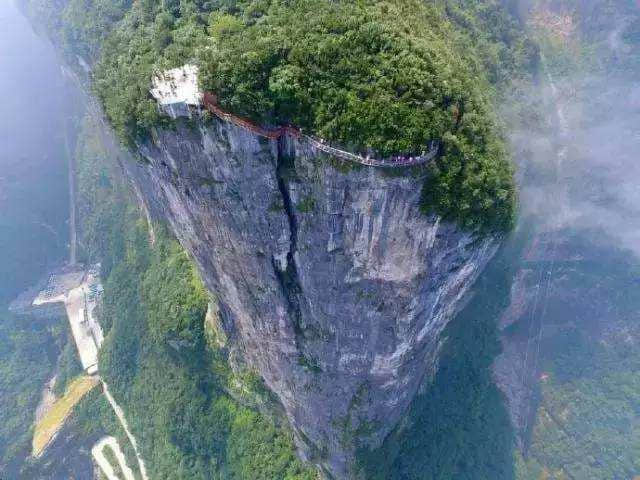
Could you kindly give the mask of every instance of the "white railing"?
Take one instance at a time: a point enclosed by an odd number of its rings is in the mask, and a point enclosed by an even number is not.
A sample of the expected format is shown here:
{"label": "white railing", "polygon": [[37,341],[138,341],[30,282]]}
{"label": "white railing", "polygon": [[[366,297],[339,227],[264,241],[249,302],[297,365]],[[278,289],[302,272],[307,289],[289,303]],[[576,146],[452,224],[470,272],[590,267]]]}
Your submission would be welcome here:
{"label": "white railing", "polygon": [[368,156],[365,157],[330,146],[326,142],[307,135],[300,135],[316,149],[324,152],[344,160],[374,167],[393,168],[408,167],[426,163],[433,159],[437,156],[439,149],[438,143],[434,141],[431,142],[428,151],[416,156],[397,156],[381,159],[372,158]]}

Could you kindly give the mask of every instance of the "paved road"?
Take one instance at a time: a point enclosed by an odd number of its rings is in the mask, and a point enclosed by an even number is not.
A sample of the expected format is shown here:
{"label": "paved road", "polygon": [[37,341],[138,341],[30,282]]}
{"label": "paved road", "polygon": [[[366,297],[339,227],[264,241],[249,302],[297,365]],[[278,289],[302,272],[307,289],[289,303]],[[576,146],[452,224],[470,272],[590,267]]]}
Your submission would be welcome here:
{"label": "paved road", "polygon": [[117,476],[113,467],[104,454],[104,448],[109,446],[113,451],[125,478],[124,480],[135,480],[133,472],[126,463],[126,459],[116,439],[111,436],[101,438],[91,450],[92,455],[105,475],[107,476],[108,480],[123,480]]}
{"label": "paved road", "polygon": [[76,189],[75,178],[76,172],[75,157],[70,146],[68,130],[67,129],[67,120],[62,121],[65,140],[65,145],[68,162],[68,177],[69,199],[69,210],[70,214],[69,221],[70,248],[69,253],[70,256],[69,265],[75,265],[77,261],[77,240],[76,217]]}
{"label": "paved road", "polygon": [[106,383],[102,381],[104,393],[107,399],[111,405],[123,428],[135,452],[139,466],[140,472],[143,480],[149,480],[146,470],[144,462],[138,451],[136,439],[135,438],[130,431],[123,411],[117,403],[109,391]]}

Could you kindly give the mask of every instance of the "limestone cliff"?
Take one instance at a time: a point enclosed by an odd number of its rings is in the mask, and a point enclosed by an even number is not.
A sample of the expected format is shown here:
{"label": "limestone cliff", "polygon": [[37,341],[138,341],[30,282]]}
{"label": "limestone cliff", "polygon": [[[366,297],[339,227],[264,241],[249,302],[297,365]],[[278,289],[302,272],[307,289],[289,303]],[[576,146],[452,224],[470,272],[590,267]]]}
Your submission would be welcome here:
{"label": "limestone cliff", "polygon": [[424,215],[419,206],[425,170],[419,168],[392,175],[380,169],[350,165],[319,155],[294,139],[266,140],[223,121],[214,120],[191,126],[180,124],[173,130],[154,131],[152,138],[138,147],[144,161],[125,165],[148,212],[167,220],[183,245],[193,256],[207,286],[218,301],[220,325],[232,348],[242,356],[248,367],[258,372],[282,404],[303,457],[319,465],[327,477],[353,478],[354,449],[359,445],[377,446],[400,419],[424,379],[435,369],[441,331],[457,310],[463,296],[498,247],[496,237],[477,237],[435,216]]}

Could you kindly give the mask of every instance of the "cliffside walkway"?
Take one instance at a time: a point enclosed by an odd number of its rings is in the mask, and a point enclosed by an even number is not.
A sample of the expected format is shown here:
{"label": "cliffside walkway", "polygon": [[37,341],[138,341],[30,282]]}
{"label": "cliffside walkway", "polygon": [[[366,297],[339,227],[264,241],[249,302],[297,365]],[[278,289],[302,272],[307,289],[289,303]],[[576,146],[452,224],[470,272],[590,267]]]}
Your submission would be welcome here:
{"label": "cliffside walkway", "polygon": [[387,158],[379,159],[359,155],[331,146],[322,139],[304,134],[297,127],[287,126],[270,129],[259,126],[248,120],[224,111],[217,105],[217,97],[209,92],[203,94],[203,103],[206,110],[223,120],[260,136],[274,140],[286,135],[299,140],[304,140],[315,149],[329,154],[342,160],[368,166],[386,168],[404,168],[424,164],[435,158],[439,151],[439,144],[435,141],[431,142],[427,151],[415,156],[404,156],[400,155]]}

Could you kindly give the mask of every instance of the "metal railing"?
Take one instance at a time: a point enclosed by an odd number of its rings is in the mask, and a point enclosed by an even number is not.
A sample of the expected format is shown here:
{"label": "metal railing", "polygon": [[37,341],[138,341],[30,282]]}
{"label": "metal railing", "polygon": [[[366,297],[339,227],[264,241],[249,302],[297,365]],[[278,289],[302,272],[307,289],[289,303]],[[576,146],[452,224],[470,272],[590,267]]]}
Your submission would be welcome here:
{"label": "metal railing", "polygon": [[429,150],[417,156],[396,156],[388,158],[378,159],[367,156],[363,156],[346,151],[329,145],[322,140],[306,135],[301,136],[316,149],[324,152],[344,160],[374,167],[395,168],[415,166],[426,163],[433,159],[437,156],[439,149],[438,143],[434,141],[430,142]]}
{"label": "metal railing", "polygon": [[343,160],[374,167],[393,168],[409,167],[424,164],[435,158],[439,151],[439,144],[436,140],[429,143],[429,150],[415,156],[407,156],[401,155],[378,159],[352,153],[330,145],[323,139],[304,134],[298,128],[290,126],[268,129],[257,125],[250,121],[226,112],[219,108],[216,96],[208,92],[203,94],[203,102],[206,109],[219,118],[241,128],[260,136],[275,140],[286,135],[297,139],[306,141],[311,147]]}

